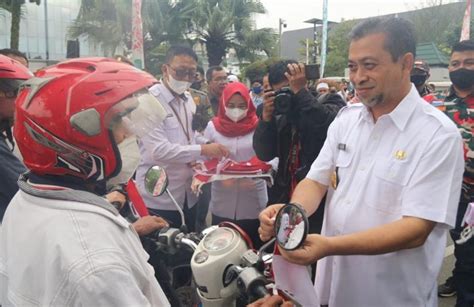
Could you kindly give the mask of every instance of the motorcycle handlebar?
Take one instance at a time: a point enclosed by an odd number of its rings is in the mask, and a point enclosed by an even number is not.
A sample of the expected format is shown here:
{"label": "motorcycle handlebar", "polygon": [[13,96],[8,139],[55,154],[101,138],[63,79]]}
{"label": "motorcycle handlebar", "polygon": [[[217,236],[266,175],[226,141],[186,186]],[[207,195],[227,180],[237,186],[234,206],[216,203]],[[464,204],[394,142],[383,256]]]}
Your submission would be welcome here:
{"label": "motorcycle handlebar", "polygon": [[260,298],[262,298],[269,294],[268,290],[267,289],[263,283],[259,283],[254,285],[253,284],[252,291],[254,296],[259,299]]}
{"label": "motorcycle handlebar", "polygon": [[186,245],[192,249],[194,252],[197,248],[197,244],[193,241],[191,239],[185,238],[183,237],[180,241],[179,239],[179,243]]}

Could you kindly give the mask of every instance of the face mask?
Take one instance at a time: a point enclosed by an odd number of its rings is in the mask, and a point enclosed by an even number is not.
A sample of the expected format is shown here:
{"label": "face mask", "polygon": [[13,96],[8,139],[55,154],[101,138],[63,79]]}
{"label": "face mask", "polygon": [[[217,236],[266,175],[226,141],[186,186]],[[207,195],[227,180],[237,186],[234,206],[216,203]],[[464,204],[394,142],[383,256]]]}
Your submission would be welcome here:
{"label": "face mask", "polygon": [[257,95],[261,93],[262,91],[262,87],[260,86],[255,86],[257,87],[252,87],[252,89],[253,93]]}
{"label": "face mask", "polygon": [[179,95],[183,94],[190,86],[191,84],[191,82],[184,81],[180,81],[175,79],[169,74],[168,75],[168,85],[172,91]]}
{"label": "face mask", "polygon": [[467,90],[471,89],[474,83],[474,70],[470,70],[465,68],[461,68],[456,70],[449,73],[450,78],[455,87],[456,87],[461,90]]}
{"label": "face mask", "polygon": [[229,108],[225,107],[225,115],[230,119],[235,122],[237,122],[246,117],[248,109],[243,110],[239,108]]}
{"label": "face mask", "polygon": [[201,85],[202,81],[196,81],[192,83],[190,87],[191,88],[196,90],[200,90],[201,89]]}
{"label": "face mask", "polygon": [[417,87],[419,87],[426,83],[427,77],[426,75],[413,75],[409,78],[411,78],[411,82]]}
{"label": "face mask", "polygon": [[127,183],[134,173],[139,164],[140,160],[140,153],[136,138],[134,137],[129,137],[124,140],[117,146],[119,151],[122,163],[122,167],[119,173],[115,176],[107,180],[107,186],[110,187],[114,185]]}

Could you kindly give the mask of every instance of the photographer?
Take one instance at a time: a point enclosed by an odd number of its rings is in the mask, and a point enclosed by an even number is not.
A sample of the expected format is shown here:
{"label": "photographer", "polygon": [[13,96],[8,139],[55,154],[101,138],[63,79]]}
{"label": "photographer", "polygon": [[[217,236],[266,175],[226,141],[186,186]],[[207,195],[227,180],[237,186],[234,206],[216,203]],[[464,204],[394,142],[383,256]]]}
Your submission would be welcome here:
{"label": "photographer", "polygon": [[[254,135],[253,144],[256,154],[261,160],[268,161],[276,157],[280,158],[274,185],[269,191],[269,204],[288,202],[297,183],[305,177],[311,165],[318,155],[326,138],[327,130],[341,107],[346,104],[338,94],[326,94],[318,99],[310,93],[306,86],[307,82],[305,70],[305,65],[289,60],[278,62],[269,68],[269,80],[272,90],[265,93],[262,117],[259,122]],[[320,232],[323,213],[322,205],[319,210],[311,217],[311,232]]]}

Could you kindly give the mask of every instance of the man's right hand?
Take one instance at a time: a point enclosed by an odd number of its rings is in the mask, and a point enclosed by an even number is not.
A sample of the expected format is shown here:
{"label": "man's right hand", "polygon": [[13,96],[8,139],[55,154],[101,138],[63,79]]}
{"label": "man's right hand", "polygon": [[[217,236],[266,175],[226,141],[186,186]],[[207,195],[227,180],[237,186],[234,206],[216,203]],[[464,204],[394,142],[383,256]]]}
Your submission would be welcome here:
{"label": "man's right hand", "polygon": [[262,118],[263,120],[268,122],[272,119],[274,111],[274,105],[275,93],[274,91],[264,92],[263,99],[264,99],[263,106]]}
{"label": "man's right hand", "polygon": [[258,230],[261,240],[265,242],[275,236],[274,227],[275,219],[277,214],[280,209],[285,204],[274,204],[266,208],[259,214],[260,226]]}
{"label": "man's right hand", "polygon": [[229,156],[229,150],[224,145],[216,143],[213,143],[209,144],[205,144],[201,145],[201,155],[210,158],[216,158],[220,159],[220,158]]}

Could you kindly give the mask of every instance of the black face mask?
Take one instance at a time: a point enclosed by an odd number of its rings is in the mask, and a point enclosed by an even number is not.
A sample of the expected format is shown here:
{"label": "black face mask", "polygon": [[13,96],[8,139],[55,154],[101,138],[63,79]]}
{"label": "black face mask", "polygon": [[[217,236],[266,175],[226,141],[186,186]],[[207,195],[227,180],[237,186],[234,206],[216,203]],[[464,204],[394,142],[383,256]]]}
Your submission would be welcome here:
{"label": "black face mask", "polygon": [[191,88],[196,90],[200,90],[202,85],[202,81],[196,81],[192,83],[190,87]]}
{"label": "black face mask", "polygon": [[427,75],[411,75],[411,82],[414,83],[415,86],[418,87],[422,86],[426,82],[427,78]]}
{"label": "black face mask", "polygon": [[474,84],[474,70],[472,70],[464,68],[461,68],[456,70],[449,73],[450,78],[452,82],[455,87],[461,90],[468,90],[472,88]]}

